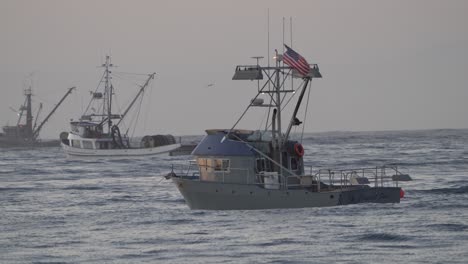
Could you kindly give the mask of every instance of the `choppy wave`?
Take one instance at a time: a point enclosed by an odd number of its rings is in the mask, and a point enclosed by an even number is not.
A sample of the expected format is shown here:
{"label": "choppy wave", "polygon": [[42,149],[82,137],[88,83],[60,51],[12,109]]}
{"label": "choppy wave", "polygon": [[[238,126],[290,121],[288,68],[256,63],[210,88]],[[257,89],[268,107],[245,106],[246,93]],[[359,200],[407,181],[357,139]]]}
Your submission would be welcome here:
{"label": "choppy wave", "polygon": [[[458,194],[462,195],[464,194],[468,194],[468,186],[459,186],[461,187],[445,188],[437,188],[426,190],[413,190],[410,192],[414,193],[433,194],[440,195],[453,194],[458,195]],[[465,185],[468,181],[466,182],[464,182]]]}
{"label": "choppy wave", "polygon": [[463,232],[468,230],[468,225],[464,224],[456,224],[447,223],[443,224],[434,224],[428,225],[426,226],[437,231],[441,231],[458,232]]}
{"label": "choppy wave", "polygon": [[170,172],[172,164],[184,164],[189,157],[152,157],[137,159],[124,158],[89,160],[69,160],[57,148],[29,150],[11,150],[0,152],[0,263],[116,263],[148,262],[153,263],[334,263],[377,263],[439,262],[468,263],[467,243],[468,195],[468,130],[429,130],[423,131],[350,132],[307,134],[303,142],[306,151],[305,164],[313,169],[322,168],[370,167],[385,164],[397,164],[401,170],[411,175],[413,181],[400,183],[407,194],[400,204],[363,204],[323,208],[282,209],[250,211],[191,211],[174,185],[158,176]]}
{"label": "choppy wave", "polygon": [[90,191],[101,190],[104,188],[97,186],[89,186],[81,185],[77,185],[75,186],[69,186],[62,189],[67,190],[73,190]]}
{"label": "choppy wave", "polygon": [[0,192],[12,192],[16,193],[21,192],[28,192],[34,189],[33,187],[0,187]]}
{"label": "choppy wave", "polygon": [[410,238],[406,236],[399,235],[387,233],[368,233],[370,234],[366,234],[359,237],[360,240],[367,241],[377,242],[396,241],[406,241],[410,240]]}

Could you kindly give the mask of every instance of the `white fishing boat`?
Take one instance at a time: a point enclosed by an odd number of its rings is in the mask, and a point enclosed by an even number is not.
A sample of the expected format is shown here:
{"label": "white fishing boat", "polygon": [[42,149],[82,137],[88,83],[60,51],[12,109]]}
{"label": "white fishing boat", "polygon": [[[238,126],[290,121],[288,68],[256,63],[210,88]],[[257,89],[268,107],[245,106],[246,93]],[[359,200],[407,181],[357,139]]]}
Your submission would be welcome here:
{"label": "white fishing boat", "polygon": [[137,100],[143,95],[150,82],[154,79],[155,73],[149,74],[143,85],[141,85],[136,95],[133,99],[121,114],[113,113],[113,109],[115,92],[112,82],[112,75],[111,68],[113,67],[110,56],[106,56],[106,61],[102,66],[105,70],[99,85],[94,92],[91,92],[91,100],[83,115],[78,120],[70,122],[71,128],[71,132],[62,132],[60,136],[62,148],[68,156],[95,157],[134,156],[142,156],[166,154],[179,148],[180,146],[172,135],[157,135],[145,136],[135,143],[128,134],[130,130],[128,127],[124,133],[121,132],[122,121],[126,118]]}
{"label": "white fishing boat", "polygon": [[[307,90],[309,92],[312,79],[322,77],[317,64],[308,64],[305,59],[292,49],[286,46],[287,51],[283,54],[276,53],[276,66],[260,66],[257,59],[257,65],[244,65],[236,67],[233,80],[257,80],[257,93],[233,127],[229,129],[210,129],[192,153],[194,159],[185,170],[169,173],[165,178],[171,178],[191,209],[200,209],[219,210],[317,207],[364,203],[399,203],[404,194],[398,182],[411,180],[409,175],[401,173],[397,166],[382,165],[370,168],[330,169],[322,169],[314,171],[305,168],[303,157],[305,153],[302,143],[302,136],[298,139],[291,139],[292,128],[303,125],[306,119],[300,120],[298,113]],[[247,112],[254,108],[266,110],[266,123],[264,130],[247,130],[235,128]],[[283,114],[288,113],[287,106],[292,107],[289,111],[292,115],[285,121]],[[296,78],[301,81],[295,86],[291,78]],[[266,82],[260,83],[266,75]],[[286,130],[282,129],[286,121]]]}

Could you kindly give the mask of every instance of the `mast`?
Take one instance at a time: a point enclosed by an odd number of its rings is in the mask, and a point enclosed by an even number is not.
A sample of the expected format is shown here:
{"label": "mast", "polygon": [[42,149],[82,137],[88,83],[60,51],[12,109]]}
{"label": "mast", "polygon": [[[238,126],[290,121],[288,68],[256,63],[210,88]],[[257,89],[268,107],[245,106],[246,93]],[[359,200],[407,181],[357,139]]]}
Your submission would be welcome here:
{"label": "mast", "polygon": [[280,149],[280,161],[281,159],[282,137],[281,133],[282,129],[281,124],[281,99],[280,88],[281,90],[280,81],[280,66],[281,58],[278,53],[275,49],[276,54],[276,58],[275,81],[275,88],[276,98],[277,118],[277,128],[276,132],[274,131],[272,132],[277,133],[277,135],[278,145]]}
{"label": "mast", "polygon": [[[263,80],[263,71],[267,77],[265,84],[261,87],[257,84],[259,88],[257,94],[240,117],[229,131],[228,134],[233,130],[246,113],[250,107],[266,107],[273,108],[273,115],[271,120],[272,130],[272,142],[274,155],[274,159],[281,164],[282,153],[289,138],[292,126],[303,123],[296,118],[297,114],[308,86],[313,78],[322,78],[317,64],[312,64],[307,76],[298,75],[294,74],[295,68],[287,65],[282,65],[283,55],[278,53],[275,49],[275,58],[276,62],[275,66],[262,67],[258,65],[238,65],[232,80]],[[283,102],[286,96],[282,94],[295,93],[294,86],[286,90],[286,78],[283,78],[279,75],[288,75],[292,78],[299,78],[303,79],[302,89],[298,99],[285,134],[282,134],[282,110]],[[257,97],[262,94],[269,94],[271,100],[269,104],[263,104],[263,100],[257,101]],[[293,98],[291,96],[286,104]],[[266,124],[266,129],[269,127]]]}
{"label": "mast", "polygon": [[[266,155],[261,154],[276,165],[273,170],[282,176],[284,171],[288,172],[292,175],[296,174],[289,171],[287,164],[283,164],[283,156],[289,142],[289,137],[292,126],[302,124],[296,117],[304,96],[306,89],[312,78],[322,78],[317,64],[310,65],[297,53],[291,55],[287,53],[287,58],[288,63],[283,63],[285,53],[281,54],[275,49],[275,56],[276,64],[273,66],[262,67],[258,65],[238,65],[232,78],[234,80],[263,80],[263,72],[267,77],[264,84],[253,99],[233,126],[226,134],[221,141],[222,143],[244,116],[250,107],[268,107],[268,114],[272,111],[271,128],[272,137],[271,142],[270,154]],[[286,80],[289,75],[292,78],[302,78],[304,82],[301,93],[295,107],[291,120],[284,136],[282,133],[282,114],[283,106],[288,104],[293,97],[296,91],[291,80],[291,88],[287,89]],[[265,104],[263,99],[257,97],[266,93],[270,98],[270,103]],[[287,189],[288,181],[280,181],[281,188]],[[288,92],[293,94],[287,99]],[[268,130],[268,125],[266,125],[264,130]],[[239,138],[237,139],[244,142],[247,142]],[[295,74],[296,71],[302,74]],[[308,68],[304,73],[305,68]],[[302,64],[306,64],[306,67]]]}
{"label": "mast", "polygon": [[112,125],[112,105],[113,87],[111,83],[111,78],[110,74],[111,74],[110,68],[112,68],[113,64],[111,63],[111,59],[109,55],[106,55],[106,60],[104,64],[101,66],[105,68],[105,74],[104,78],[105,84],[103,111],[102,122],[106,122],[105,117],[107,114],[108,132],[110,133]]}
{"label": "mast", "polygon": [[72,90],[76,88],[77,87],[72,87],[68,89],[68,90],[65,94],[57,104],[47,116],[41,123],[33,132],[32,130],[32,139],[35,140],[38,136],[40,131],[43,126],[48,120],[56,110],[62,103],[66,98],[72,91]]}
{"label": "mast", "polygon": [[118,126],[123,119],[129,111],[131,109],[138,98],[144,91],[145,89],[149,84],[150,80],[154,79],[154,77],[156,73],[151,73],[148,78],[144,84],[144,85],[141,86],[140,89],[137,94],[124,112],[120,117],[120,119],[118,123],[116,125]]}
{"label": "mast", "polygon": [[26,102],[26,138],[34,139],[33,138],[33,132],[32,128],[33,124],[32,123],[33,119],[32,112],[32,102],[31,98],[32,94],[31,87],[29,87],[29,88],[25,90]]}
{"label": "mast", "polygon": [[[27,98],[26,98],[23,104],[20,106],[18,118],[16,126],[18,127],[20,125],[23,115],[24,111],[26,110],[25,107],[25,106],[27,102]],[[14,110],[16,112],[13,108],[12,110]]]}

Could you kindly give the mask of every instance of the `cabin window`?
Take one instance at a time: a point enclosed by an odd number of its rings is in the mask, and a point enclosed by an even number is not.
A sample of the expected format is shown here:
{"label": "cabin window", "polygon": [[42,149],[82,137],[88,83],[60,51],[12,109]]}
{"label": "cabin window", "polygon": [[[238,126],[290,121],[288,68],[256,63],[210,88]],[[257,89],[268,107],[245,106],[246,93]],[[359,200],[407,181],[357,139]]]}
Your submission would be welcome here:
{"label": "cabin window", "polygon": [[265,171],[271,171],[269,172],[273,171],[274,165],[274,163],[270,160],[265,160]]}
{"label": "cabin window", "polygon": [[92,141],[87,140],[83,140],[83,148],[86,149],[93,149],[93,145]]}
{"label": "cabin window", "polygon": [[256,168],[257,172],[259,172],[266,171],[266,167],[265,160],[264,158],[258,158],[260,159],[256,159]]}
{"label": "cabin window", "polygon": [[223,170],[228,171],[230,170],[230,160],[223,160]]}
{"label": "cabin window", "polygon": [[208,170],[206,169],[208,169],[207,164],[207,159],[205,159],[199,158],[198,161],[198,165],[200,169]]}
{"label": "cabin window", "polygon": [[72,146],[72,147],[81,148],[80,143],[80,141],[78,140],[71,140]]}
{"label": "cabin window", "polygon": [[215,159],[213,160],[214,170],[217,171],[229,171],[230,169],[230,160],[228,159]]}
{"label": "cabin window", "polygon": [[282,155],[282,166],[286,167],[287,169],[288,167],[288,154],[287,152],[283,152]]}
{"label": "cabin window", "polygon": [[73,133],[74,132],[79,133],[79,130],[77,125],[71,125],[71,129]]}
{"label": "cabin window", "polygon": [[108,149],[109,147],[109,142],[100,142],[99,147],[100,145],[100,149]]}
{"label": "cabin window", "polygon": [[291,165],[290,169],[294,171],[298,169],[298,162],[296,158],[295,157],[291,157],[290,163]]}

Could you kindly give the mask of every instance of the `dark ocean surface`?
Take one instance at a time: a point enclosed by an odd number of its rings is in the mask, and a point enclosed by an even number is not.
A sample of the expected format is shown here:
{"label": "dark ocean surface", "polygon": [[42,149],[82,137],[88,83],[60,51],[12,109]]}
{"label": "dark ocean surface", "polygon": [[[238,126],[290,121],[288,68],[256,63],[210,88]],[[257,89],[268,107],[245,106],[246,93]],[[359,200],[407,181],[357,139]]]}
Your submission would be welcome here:
{"label": "dark ocean surface", "polygon": [[400,170],[411,175],[414,181],[402,184],[406,195],[400,204],[361,204],[335,207],[246,211],[194,211],[189,209],[171,181],[164,180],[161,176],[169,172],[172,164],[185,164],[190,156],[169,157],[164,156],[129,159],[71,160],[57,147],[28,150],[0,149],[0,263],[203,263],[468,263],[468,130],[425,130],[420,131],[362,132],[331,132],[306,135],[303,143],[306,151],[305,162],[314,169],[327,168],[371,167],[386,164],[399,164]]}

